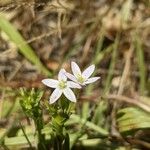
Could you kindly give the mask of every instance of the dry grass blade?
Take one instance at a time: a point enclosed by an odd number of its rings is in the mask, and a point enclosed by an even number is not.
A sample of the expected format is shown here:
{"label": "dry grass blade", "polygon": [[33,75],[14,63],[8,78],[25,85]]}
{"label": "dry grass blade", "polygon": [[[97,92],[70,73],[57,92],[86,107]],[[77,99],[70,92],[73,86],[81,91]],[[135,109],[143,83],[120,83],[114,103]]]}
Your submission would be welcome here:
{"label": "dry grass blade", "polygon": [[126,102],[135,106],[137,106],[142,109],[145,110],[145,111],[150,113],[150,106],[146,104],[145,104],[139,100],[138,100],[131,98],[125,97],[127,96],[117,95],[109,94],[109,95],[105,97],[108,99],[110,99],[122,102]]}

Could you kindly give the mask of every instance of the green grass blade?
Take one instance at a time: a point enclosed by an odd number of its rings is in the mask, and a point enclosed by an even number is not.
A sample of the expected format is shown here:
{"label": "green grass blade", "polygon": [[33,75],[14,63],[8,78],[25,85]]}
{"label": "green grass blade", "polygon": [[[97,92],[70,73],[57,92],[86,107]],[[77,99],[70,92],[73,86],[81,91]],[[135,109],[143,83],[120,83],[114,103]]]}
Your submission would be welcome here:
{"label": "green grass blade", "polygon": [[135,45],[137,57],[138,66],[140,75],[140,82],[139,86],[141,95],[144,95],[146,84],[146,71],[144,59],[144,53],[141,42],[137,34],[135,34],[134,37],[135,41]]}
{"label": "green grass blade", "polygon": [[111,62],[109,68],[108,75],[106,79],[104,91],[104,94],[108,93],[110,89],[112,76],[113,76],[113,72],[115,67],[116,62],[117,58],[116,60],[117,54],[117,49],[119,41],[120,34],[118,32],[117,38],[116,36],[115,42],[113,48],[112,57]]}
{"label": "green grass blade", "polygon": [[[98,61],[97,61],[99,57],[98,57],[100,52],[101,52],[104,41],[105,31],[103,27],[100,32],[100,34],[98,38],[99,38],[96,45],[95,51],[96,51],[94,56],[93,60],[92,60],[94,64],[96,64],[100,62]],[[102,54],[103,54],[103,53],[102,52]]]}
{"label": "green grass blade", "polygon": [[35,54],[33,49],[27,44],[25,40],[22,36],[10,22],[2,16],[0,16],[0,29],[6,33],[10,40],[14,42],[17,47],[19,48],[19,52],[23,55],[31,62],[37,66],[38,68],[43,74],[51,76],[51,74],[45,67],[41,62],[37,55]]}
{"label": "green grass blade", "polygon": [[[113,45],[111,45],[109,46],[102,51],[98,52],[100,53],[97,52],[97,53],[93,59],[92,62],[94,64],[98,67],[98,63],[99,65],[101,61],[108,55],[113,51]],[[91,84],[90,85],[86,87],[86,94],[88,95],[89,94],[90,96],[92,89],[93,91],[94,86],[95,85]],[[96,70],[93,74],[94,77],[96,73]],[[101,45],[102,45],[101,41],[100,44]],[[99,45],[98,47],[100,47]]]}
{"label": "green grass blade", "polygon": [[107,106],[106,102],[101,100],[98,105],[95,109],[92,119],[92,122],[97,125],[102,126],[105,122],[105,120],[104,113],[107,108]]}
{"label": "green grass blade", "polygon": [[99,126],[98,126],[91,122],[84,119],[85,118],[80,118],[80,116],[73,114],[72,114],[70,118],[70,120],[74,120],[74,124],[76,121],[76,123],[80,123],[81,125],[85,124],[86,128],[87,126],[88,128],[93,130],[94,131],[95,131],[100,134],[104,136],[108,136],[108,134],[109,134],[107,130],[104,129]]}
{"label": "green grass blade", "polygon": [[82,118],[87,119],[90,115],[90,106],[89,102],[85,102],[83,103],[82,112]]}

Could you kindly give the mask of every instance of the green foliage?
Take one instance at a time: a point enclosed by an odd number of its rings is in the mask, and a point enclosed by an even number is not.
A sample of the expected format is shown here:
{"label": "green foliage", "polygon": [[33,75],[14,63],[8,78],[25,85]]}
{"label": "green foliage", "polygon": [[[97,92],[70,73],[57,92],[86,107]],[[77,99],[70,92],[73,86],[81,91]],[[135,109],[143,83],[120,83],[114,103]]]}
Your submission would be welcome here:
{"label": "green foliage", "polygon": [[[133,150],[148,149],[149,145],[149,133],[145,132],[150,130],[150,124],[149,113],[143,111],[149,109],[150,80],[147,73],[149,60],[149,33],[149,21],[148,6],[150,6],[150,1],[144,0],[132,1],[134,0],[116,1],[91,1],[87,3],[83,1],[63,1],[59,0],[49,1],[38,1],[32,0],[27,2],[26,0],[0,0],[0,25],[0,30],[5,33],[12,42],[16,45],[18,52],[22,54],[23,58],[27,59],[37,67],[37,69],[47,76],[51,76],[51,74],[42,63],[29,43],[34,41],[33,45],[37,48],[39,55],[43,55],[43,57],[47,62],[48,66],[57,72],[62,66],[68,68],[68,61],[76,60],[81,63],[82,68],[93,62],[98,70],[94,72],[96,76],[101,76],[101,81],[97,82],[97,86],[91,84],[78,94],[77,110],[76,114],[74,110],[75,105],[63,98],[58,103],[50,105],[46,100],[47,113],[44,109],[45,114],[43,120],[43,109],[40,103],[43,93],[42,91],[32,89],[31,91],[22,89],[18,98],[16,98],[16,91],[12,90],[9,95],[4,86],[11,86],[15,88],[18,87],[18,77],[10,78],[16,74],[20,78],[23,73],[27,83],[30,72],[17,72],[19,68],[10,69],[8,61],[14,66],[23,59],[14,58],[7,56],[5,62],[5,55],[7,55],[7,47],[11,52],[11,42],[5,40],[5,36],[0,37],[0,41],[1,45],[0,50],[3,58],[0,60],[2,67],[0,65],[1,79],[1,88],[4,89],[0,94],[0,146],[7,146],[3,149],[32,149],[32,145],[36,149],[62,149],[66,150],[70,147],[74,149],[113,150]],[[116,94],[121,86],[123,90],[122,96],[133,97],[135,98],[141,95],[146,96],[138,98],[142,101],[131,103],[128,101],[123,101],[119,100],[121,107],[116,116],[115,111],[117,110],[112,100],[107,99],[107,95]],[[117,126],[122,137],[113,137],[111,133],[114,128],[114,124],[117,118]],[[20,112],[20,107],[32,123],[26,122],[26,118]],[[130,49],[134,51],[131,55],[131,59],[125,59]],[[122,85],[118,79],[126,78],[126,83]],[[22,27],[22,34],[15,27],[16,24]],[[129,106],[133,104],[140,108],[132,107],[121,108],[126,106],[125,102]],[[5,17],[1,16],[2,13],[12,20],[8,21]],[[57,9],[47,9],[47,6],[53,6]],[[25,39],[22,35],[26,35],[30,39]],[[125,64],[129,64],[127,71]],[[31,24],[31,30],[27,29]],[[127,72],[126,76],[121,72]],[[57,35],[62,36],[59,40]],[[6,84],[2,82],[13,82]],[[36,81],[43,77],[38,77]],[[10,21],[16,23],[13,25]],[[143,105],[148,107],[144,109]]]}
{"label": "green foliage", "polygon": [[20,107],[19,100],[17,99],[9,101],[11,100],[9,99],[13,99],[16,98],[17,92],[18,91],[8,87],[7,88],[0,87],[0,94],[1,92],[3,96],[3,94],[7,96],[2,97],[0,104],[0,117],[3,118],[9,118],[10,116],[11,115],[15,113],[20,111]]}
{"label": "green foliage", "polygon": [[[59,105],[58,104],[50,105],[47,103],[47,109],[49,113],[52,118],[52,122],[51,123],[54,128],[60,126],[64,125],[64,123],[65,123],[68,118],[69,120],[69,114],[67,112],[67,108],[65,109],[61,109],[65,106],[62,105],[62,107]],[[66,107],[68,107],[68,104],[66,104]]]}
{"label": "green foliage", "polygon": [[41,98],[43,94],[43,92],[38,90],[39,91],[35,91],[33,88],[31,91],[24,90],[26,89],[21,89],[20,92],[21,97],[20,98],[20,103],[23,110],[27,116],[32,118],[34,119],[38,117],[38,116],[41,112],[40,106],[39,106]]}
{"label": "green foliage", "polygon": [[55,133],[56,132],[58,135],[62,135],[62,137],[65,133],[64,134],[65,130],[64,125],[65,123],[69,118],[72,112],[73,106],[73,104],[71,103],[63,97],[61,97],[63,98],[59,101],[60,102],[53,105],[49,105],[48,103],[47,108],[51,117],[51,127]]}
{"label": "green foliage", "polygon": [[145,94],[146,84],[146,69],[145,65],[144,54],[142,44],[139,36],[136,32],[133,38],[135,39],[135,43],[134,43],[135,45],[137,57],[137,60],[139,72],[140,78],[140,82],[139,86],[140,94],[143,95]]}
{"label": "green foliage", "polygon": [[[33,119],[34,121],[35,126],[37,131],[38,137],[38,149],[44,149],[42,150],[46,149],[45,144],[45,138],[43,134],[42,135],[43,124],[44,124],[42,116],[42,110],[40,106],[40,101],[43,94],[43,92],[38,90],[39,91],[35,91],[33,88],[31,91],[24,90],[26,89],[21,89],[20,92],[21,97],[20,98],[20,103],[22,108],[24,112],[28,117]],[[30,143],[29,141],[29,145],[31,145]],[[28,136],[26,135],[25,135],[26,137]]]}
{"label": "green foliage", "polygon": [[113,49],[111,61],[109,67],[108,75],[105,82],[105,87],[103,92],[104,94],[109,93],[109,91],[111,87],[111,81],[113,76],[113,72],[116,64],[117,56],[118,52],[117,54],[117,50],[120,38],[120,34],[118,33],[116,37],[115,41],[113,45]]}
{"label": "green foliage", "polygon": [[72,114],[69,120],[68,121],[67,123],[66,121],[66,125],[76,124],[80,125],[84,126],[83,125],[87,128],[93,131],[94,131],[99,134],[103,136],[107,136],[109,134],[108,131],[99,126],[95,124],[90,121],[89,121],[86,119],[82,118],[78,115]]}
{"label": "green foliage", "polygon": [[50,122],[46,126],[45,131],[48,129],[48,132],[45,132],[47,134],[48,133],[49,133],[51,138],[52,146],[55,149],[60,149],[65,150],[69,149],[70,145],[70,137],[66,128],[65,123],[70,119],[70,115],[74,112],[74,104],[66,99],[63,95],[60,100],[56,103],[52,105],[51,105],[48,103],[46,103],[46,107],[48,111],[49,115],[51,118]]}
{"label": "green foliage", "polygon": [[[24,146],[27,146],[28,143],[25,137],[26,136],[15,136],[17,137],[5,138],[5,143],[4,141],[5,145],[6,145],[11,149],[20,148]],[[28,135],[28,138],[32,144],[33,143],[35,142],[35,136],[33,134],[29,134],[31,135]]]}
{"label": "green foliage", "polygon": [[124,108],[118,111],[118,117],[117,121],[119,130],[121,133],[130,131],[134,131],[140,129],[146,129],[150,128],[150,120],[149,113],[147,113],[140,109],[132,107],[126,107],[128,108]]}
{"label": "green foliage", "polygon": [[107,107],[107,102],[102,100],[101,100],[96,108],[94,112],[94,114],[92,118],[92,122],[96,124],[97,125],[101,126],[104,125],[105,122],[104,113],[106,111]]}

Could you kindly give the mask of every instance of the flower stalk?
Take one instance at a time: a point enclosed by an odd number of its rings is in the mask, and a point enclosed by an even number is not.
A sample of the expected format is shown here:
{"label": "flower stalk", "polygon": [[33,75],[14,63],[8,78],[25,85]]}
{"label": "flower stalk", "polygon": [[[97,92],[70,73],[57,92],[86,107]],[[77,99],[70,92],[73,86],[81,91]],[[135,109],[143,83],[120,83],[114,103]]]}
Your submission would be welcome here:
{"label": "flower stalk", "polygon": [[[88,84],[92,83],[98,80],[101,77],[90,77],[94,71],[95,69],[95,65],[92,65],[90,66],[82,72],[81,71],[79,67],[75,62],[71,62],[71,67],[73,74],[73,75],[67,72],[66,71],[65,69],[61,69],[58,74],[58,80],[52,79],[44,79],[43,78],[42,83],[49,87],[54,89],[49,99],[49,103],[53,105],[48,105],[48,109],[51,117],[51,127],[53,131],[51,136],[53,140],[53,146],[55,150],[69,150],[70,141],[69,140],[69,135],[65,126],[65,122],[69,119],[71,114],[72,114],[72,109],[70,109],[73,101],[74,104],[77,100],[75,95],[72,89],[81,89],[83,85],[84,86]],[[66,80],[68,79],[72,80],[70,81]],[[54,102],[59,101],[56,103]]]}
{"label": "flower stalk", "polygon": [[48,105],[48,110],[50,114],[51,118],[51,127],[53,131],[51,135],[52,139],[53,142],[52,142],[54,149],[59,150],[69,150],[70,144],[69,133],[68,135],[67,130],[65,126],[66,121],[70,118],[70,116],[73,112],[73,107],[72,102],[69,101],[63,96],[59,102],[54,105]]}

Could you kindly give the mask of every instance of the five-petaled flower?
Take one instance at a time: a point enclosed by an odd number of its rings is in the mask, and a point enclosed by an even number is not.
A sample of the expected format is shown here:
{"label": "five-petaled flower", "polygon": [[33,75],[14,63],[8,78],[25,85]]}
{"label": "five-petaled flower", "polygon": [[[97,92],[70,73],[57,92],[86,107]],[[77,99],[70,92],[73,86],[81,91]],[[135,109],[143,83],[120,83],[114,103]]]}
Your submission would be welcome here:
{"label": "five-petaled flower", "polygon": [[55,89],[51,95],[50,98],[49,103],[50,101],[50,105],[51,104],[55,102],[59,99],[62,94],[63,94],[67,97],[66,98],[73,102],[76,102],[76,98],[73,92],[70,88],[76,88],[80,89],[82,87],[79,84],[72,81],[67,81],[67,78],[65,74],[67,72],[63,69],[61,69],[58,74],[58,80],[50,79],[44,79],[43,78],[42,83],[49,87],[54,88],[55,88]]}
{"label": "five-petaled flower", "polygon": [[73,74],[73,75],[67,72],[65,73],[68,78],[73,81],[80,84],[80,85],[84,85],[92,83],[98,80],[99,79],[101,78],[99,77],[91,77],[90,79],[90,77],[94,71],[95,69],[95,65],[92,65],[87,68],[82,72],[81,71],[79,67],[75,62],[71,62],[71,67]]}

